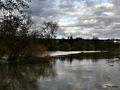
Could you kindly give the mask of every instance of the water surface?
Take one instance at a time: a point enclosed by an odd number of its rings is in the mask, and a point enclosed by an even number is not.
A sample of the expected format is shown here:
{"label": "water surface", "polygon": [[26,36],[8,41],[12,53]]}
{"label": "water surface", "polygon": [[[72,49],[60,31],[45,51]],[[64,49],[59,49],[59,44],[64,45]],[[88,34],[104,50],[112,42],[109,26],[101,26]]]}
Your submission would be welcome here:
{"label": "water surface", "polygon": [[4,64],[0,65],[0,90],[120,90],[120,62],[118,57],[107,54],[97,54],[93,53],[91,54],[85,54],[87,55],[82,54],[76,55],[60,56],[54,57],[52,61],[50,62],[44,62],[32,64],[31,63],[27,64]]}

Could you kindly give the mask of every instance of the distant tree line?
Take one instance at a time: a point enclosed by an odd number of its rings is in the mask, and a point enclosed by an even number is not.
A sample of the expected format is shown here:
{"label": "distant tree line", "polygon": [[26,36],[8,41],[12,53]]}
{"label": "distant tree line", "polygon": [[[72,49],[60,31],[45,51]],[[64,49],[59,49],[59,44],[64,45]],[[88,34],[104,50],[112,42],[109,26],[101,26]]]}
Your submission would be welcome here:
{"label": "distant tree line", "polygon": [[[114,40],[112,39],[103,40],[97,39],[92,38],[94,39],[84,39],[80,38],[72,39],[74,38],[70,38],[68,39],[48,39],[50,40],[46,39],[39,39],[38,42],[45,45],[48,51],[54,51],[58,50],[63,51],[77,51],[88,50],[86,51],[95,50],[106,51],[110,51],[114,52],[116,51],[120,51],[120,43],[118,42],[114,42]],[[51,44],[48,44],[49,43]]]}

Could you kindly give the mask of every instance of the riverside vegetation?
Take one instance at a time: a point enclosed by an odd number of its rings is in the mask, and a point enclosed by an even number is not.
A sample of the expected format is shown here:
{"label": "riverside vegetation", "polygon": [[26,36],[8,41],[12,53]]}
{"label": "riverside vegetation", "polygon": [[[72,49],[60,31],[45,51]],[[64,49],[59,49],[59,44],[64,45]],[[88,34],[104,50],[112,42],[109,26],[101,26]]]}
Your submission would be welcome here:
{"label": "riverside vegetation", "polygon": [[38,45],[38,43],[36,41],[38,37],[43,38],[52,38],[54,35],[54,30],[57,29],[57,24],[53,22],[44,22],[41,28],[43,29],[39,32],[39,31],[30,30],[31,26],[32,26],[33,22],[29,13],[29,2],[30,4],[31,0],[8,0],[2,1],[0,0],[0,13],[1,11],[0,18],[0,57],[4,57],[5,56],[7,57],[7,61],[11,62],[15,62],[19,59],[20,61],[20,58],[27,58],[27,59],[32,57],[39,53],[40,55],[45,52],[45,47],[41,45]]}
{"label": "riverside vegetation", "polygon": [[27,12],[29,12],[29,2],[30,4],[31,0],[8,0],[2,1],[0,0],[0,12],[1,10],[0,19],[0,56],[2,60],[5,55],[7,57],[7,61],[11,62],[15,62],[24,58],[25,60],[29,60],[29,59],[39,55],[40,56],[42,56],[45,52],[46,51],[58,51],[56,50],[65,51],[79,51],[86,50],[88,51],[93,50],[119,52],[120,50],[120,43],[118,42],[113,42],[115,41],[111,39],[105,40],[100,40],[96,38],[90,39],[85,39],[79,38],[73,39],[72,36],[67,39],[55,39],[56,30],[58,29],[58,25],[56,22],[50,21],[46,22],[48,21],[43,22],[42,27],[41,25],[41,30],[37,31],[33,30],[30,30],[32,25],[33,25],[33,20],[32,22],[31,15]]}

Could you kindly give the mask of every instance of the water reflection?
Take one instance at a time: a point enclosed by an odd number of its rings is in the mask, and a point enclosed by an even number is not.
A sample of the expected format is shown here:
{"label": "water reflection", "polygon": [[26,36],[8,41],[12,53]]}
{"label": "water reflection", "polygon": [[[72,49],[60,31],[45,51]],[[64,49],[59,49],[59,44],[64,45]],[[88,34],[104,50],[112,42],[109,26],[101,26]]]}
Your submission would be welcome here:
{"label": "water reflection", "polygon": [[66,56],[54,57],[52,61],[50,62],[43,62],[36,64],[37,63],[31,64],[16,64],[10,65],[12,64],[6,64],[0,65],[0,90],[120,90],[120,61],[118,57],[113,55],[114,54],[101,53],[103,54],[97,53],[93,54],[86,54],[70,55]]}
{"label": "water reflection", "polygon": [[71,55],[63,56],[59,56],[54,58],[56,62],[56,59],[60,59],[62,61],[69,61],[67,62],[72,63],[72,61],[74,61],[76,59],[80,61],[86,59],[90,59],[93,61],[91,62],[96,62],[96,64],[98,60],[100,59],[104,59],[108,60],[106,59],[111,60],[115,58],[119,58],[117,54],[116,56],[115,53],[107,53],[109,52],[105,53],[107,52],[101,52],[103,53],[99,52],[97,53],[84,53]]}
{"label": "water reflection", "polygon": [[40,79],[49,78],[47,77],[55,78],[56,76],[56,74],[53,68],[53,67],[52,63],[40,63],[38,64],[14,64],[10,65],[12,64],[6,65],[0,65],[0,90],[39,90],[36,88],[38,88],[37,84],[37,80]]}

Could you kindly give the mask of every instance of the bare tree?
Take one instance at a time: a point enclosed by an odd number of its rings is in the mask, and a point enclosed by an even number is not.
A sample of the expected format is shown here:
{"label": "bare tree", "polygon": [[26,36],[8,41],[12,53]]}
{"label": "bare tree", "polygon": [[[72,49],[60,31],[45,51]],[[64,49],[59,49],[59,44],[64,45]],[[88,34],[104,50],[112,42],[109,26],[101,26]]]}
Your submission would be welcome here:
{"label": "bare tree", "polygon": [[41,28],[41,34],[40,32],[41,37],[49,39],[51,38],[55,38],[56,31],[58,28],[58,24],[55,22],[49,21],[51,22],[44,22]]}

